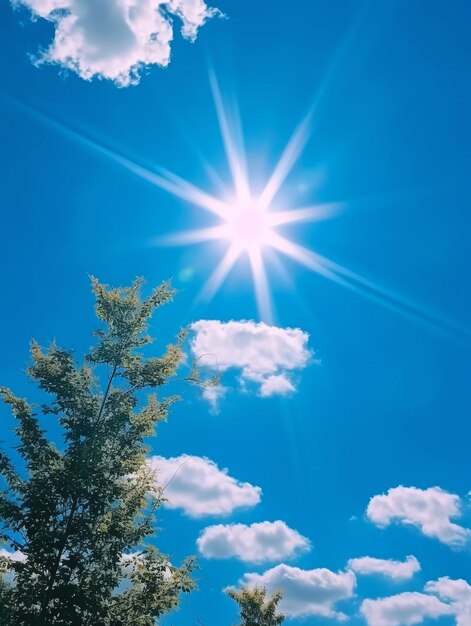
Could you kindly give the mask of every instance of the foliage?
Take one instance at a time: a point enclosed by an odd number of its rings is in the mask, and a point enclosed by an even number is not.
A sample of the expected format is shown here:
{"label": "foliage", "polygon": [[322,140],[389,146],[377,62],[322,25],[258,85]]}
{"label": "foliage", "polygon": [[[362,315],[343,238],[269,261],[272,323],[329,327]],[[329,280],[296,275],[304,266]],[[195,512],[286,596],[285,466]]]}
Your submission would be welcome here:
{"label": "foliage", "polygon": [[230,597],[238,603],[240,610],[240,617],[241,621],[239,626],[280,626],[286,618],[282,615],[277,613],[277,607],[282,597],[281,591],[274,593],[270,598],[266,598],[266,589],[255,586],[254,588],[242,587],[240,590],[230,589],[227,592]]}
{"label": "foliage", "polygon": [[[55,418],[62,428],[63,440],[58,448],[46,435],[34,407],[5,388],[0,388],[0,393],[17,420],[18,451],[24,461],[24,471],[16,470],[8,456],[0,452],[0,474],[5,487],[0,493],[0,537],[10,550],[20,551],[21,559],[0,558],[9,571],[7,576],[0,576],[0,625],[8,626],[152,626],[157,618],[177,605],[179,593],[192,589],[192,560],[178,568],[171,565],[167,558],[144,542],[154,531],[154,514],[163,497],[146,462],[144,438],[153,434],[156,423],[165,419],[174,397],[162,399],[141,392],[161,387],[174,377],[183,357],[182,344],[186,336],[182,331],[161,357],[144,358],[141,349],[152,341],[145,330],[154,310],[172,299],[174,292],[168,283],[164,283],[145,299],[140,296],[142,281],[137,279],[131,287],[111,289],[92,278],[92,287],[96,300],[96,313],[103,326],[96,332],[97,342],[81,363],[76,363],[72,353],[53,344],[45,351],[34,341],[31,347],[32,363],[27,373],[52,400],[41,408],[43,419]],[[198,381],[198,373],[193,369],[187,380]]]}

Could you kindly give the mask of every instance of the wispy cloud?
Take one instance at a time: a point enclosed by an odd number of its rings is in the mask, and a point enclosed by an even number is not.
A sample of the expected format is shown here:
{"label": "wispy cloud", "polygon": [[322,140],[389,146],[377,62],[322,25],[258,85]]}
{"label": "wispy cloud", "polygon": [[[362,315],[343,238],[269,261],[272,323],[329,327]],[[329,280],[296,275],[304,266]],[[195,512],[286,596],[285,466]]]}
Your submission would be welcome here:
{"label": "wispy cloud", "polygon": [[35,18],[43,18],[54,25],[54,38],[48,48],[38,56],[36,63],[54,63],[73,71],[86,80],[96,77],[110,79],[121,87],[138,83],[143,69],[151,65],[168,66],[174,32],[173,16],[181,21],[181,32],[184,38],[193,41],[196,37],[199,29],[209,18],[221,14],[217,9],[209,7],[204,0],[12,0],[13,5],[27,7]]}

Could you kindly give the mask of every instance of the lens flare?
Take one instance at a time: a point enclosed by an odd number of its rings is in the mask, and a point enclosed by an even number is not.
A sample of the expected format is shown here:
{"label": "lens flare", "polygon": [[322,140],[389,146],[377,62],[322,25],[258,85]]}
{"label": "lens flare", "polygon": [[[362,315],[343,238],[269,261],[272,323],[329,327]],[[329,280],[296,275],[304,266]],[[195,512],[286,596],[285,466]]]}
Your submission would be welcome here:
{"label": "lens flare", "polygon": [[274,209],[273,204],[283,184],[302,152],[310,131],[310,114],[298,125],[261,193],[255,198],[251,193],[238,117],[228,118],[216,80],[212,78],[212,86],[221,132],[232,177],[235,196],[229,201],[211,194],[163,168],[157,167],[151,170],[93,138],[90,134],[77,130],[69,123],[65,123],[27,104],[10,97],[3,97],[12,105],[71,140],[101,156],[144,181],[210,213],[219,222],[214,226],[190,230],[158,239],[159,244],[186,245],[219,240],[227,243],[227,250],[200,292],[200,296],[210,298],[219,288],[240,257],[246,255],[251,266],[255,293],[260,319],[272,322],[271,296],[266,267],[266,252],[270,250],[270,260],[277,262],[276,254],[284,256],[335,283],[440,333],[468,344],[471,340],[471,330],[445,316],[394,293],[369,279],[283,236],[279,229],[289,224],[322,220],[336,214],[344,203],[330,203],[298,208],[285,207],[280,212]]}
{"label": "lens flare", "polygon": [[[234,195],[231,200],[224,201],[205,192],[169,173],[164,173],[167,190],[169,183],[175,186],[172,193],[209,212],[219,220],[219,224],[208,228],[191,230],[161,238],[159,243],[175,245],[185,245],[216,240],[227,241],[228,249],[202,289],[200,296],[210,299],[219,288],[240,257],[246,255],[250,264],[258,310],[260,318],[268,322],[273,322],[270,292],[265,264],[264,253],[268,248],[284,252],[290,248],[291,242],[279,232],[280,227],[288,224],[324,219],[338,211],[341,205],[336,203],[280,211],[276,211],[272,205],[277,195],[300,155],[308,139],[311,113],[296,128],[266,184],[258,196],[252,194],[239,120],[236,112],[229,118],[217,81],[212,74],[211,85],[221,134],[231,175]],[[306,250],[306,263],[310,251]]]}

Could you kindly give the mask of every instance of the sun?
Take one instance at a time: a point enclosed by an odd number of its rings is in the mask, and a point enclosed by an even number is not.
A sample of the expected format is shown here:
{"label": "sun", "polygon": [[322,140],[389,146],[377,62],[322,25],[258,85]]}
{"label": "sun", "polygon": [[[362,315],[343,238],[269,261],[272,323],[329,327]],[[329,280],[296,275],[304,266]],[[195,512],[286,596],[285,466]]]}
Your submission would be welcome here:
{"label": "sun", "polygon": [[226,222],[223,226],[225,237],[228,240],[229,244],[234,246],[242,252],[248,253],[253,252],[260,253],[264,247],[270,245],[273,237],[273,229],[274,225],[269,210],[259,205],[256,200],[250,199],[248,202],[241,205],[234,205],[232,212],[226,217]]}
{"label": "sun", "polygon": [[216,241],[227,242],[227,250],[201,290],[200,297],[209,300],[219,289],[239,259],[244,256],[249,260],[259,317],[266,322],[273,322],[273,313],[266,264],[267,249],[283,254],[315,271],[331,277],[331,270],[323,266],[321,257],[285,237],[282,232],[282,226],[298,222],[311,222],[329,217],[340,208],[339,202],[298,208],[275,209],[274,201],[305,146],[309,135],[310,114],[299,124],[282,153],[276,166],[258,195],[252,193],[244,147],[241,143],[242,134],[237,116],[229,117],[215,78],[212,76],[212,89],[222,138],[231,175],[233,189],[219,197],[213,195],[170,172],[159,168],[159,174],[148,175],[146,171],[138,172],[163,189],[211,213],[216,219],[214,226],[186,231],[159,238],[159,244],[185,245]]}
{"label": "sun", "polygon": [[[209,300],[221,286],[241,257],[248,258],[252,274],[254,293],[260,319],[271,324],[274,320],[267,269],[270,257],[280,254],[337,284],[448,336],[469,342],[471,337],[470,330],[427,308],[422,307],[342,265],[286,237],[283,232],[284,225],[322,220],[337,214],[345,208],[345,202],[333,202],[294,208],[285,203],[281,211],[276,199],[288,176],[300,157],[309,136],[313,108],[294,131],[260,194],[252,193],[239,120],[235,113],[230,119],[216,81],[212,75],[211,80],[215,105],[232,181],[232,188],[214,195],[161,167],[148,168],[88,136],[33,108],[17,102],[17,105],[55,130],[103,156],[139,178],[211,214],[215,220],[214,225],[152,239],[156,245],[185,245],[218,241],[226,244],[226,250],[202,288],[199,297]],[[206,163],[208,170],[214,174],[214,168]]]}
{"label": "sun", "polygon": [[353,271],[286,237],[282,230],[286,225],[323,220],[339,213],[345,207],[342,201],[297,208],[286,205],[280,211],[277,197],[291,171],[298,161],[310,136],[312,110],[301,122],[293,133],[268,179],[259,194],[252,193],[239,119],[236,114],[229,116],[215,77],[211,76],[212,89],[220,130],[231,175],[233,189],[216,196],[159,167],[157,174],[128,161],[119,160],[126,167],[155,185],[188,202],[212,214],[216,221],[214,226],[177,233],[160,239],[160,243],[183,245],[220,241],[228,244],[225,252],[201,290],[199,297],[209,300],[220,288],[241,257],[248,258],[259,317],[263,321],[273,323],[273,309],[267,269],[269,255],[279,254],[338,284],[411,318],[416,319],[437,329],[469,339],[469,331],[401,297]]}

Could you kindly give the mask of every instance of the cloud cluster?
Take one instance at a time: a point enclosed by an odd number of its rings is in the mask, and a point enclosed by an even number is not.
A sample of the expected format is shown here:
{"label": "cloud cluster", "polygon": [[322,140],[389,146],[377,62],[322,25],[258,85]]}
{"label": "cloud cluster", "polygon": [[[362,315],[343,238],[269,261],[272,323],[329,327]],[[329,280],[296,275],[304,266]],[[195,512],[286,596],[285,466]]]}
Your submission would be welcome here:
{"label": "cloud cluster", "polygon": [[358,574],[365,575],[375,574],[384,576],[397,581],[410,579],[416,572],[420,571],[421,567],[419,561],[413,556],[407,556],[406,561],[401,561],[390,559],[382,559],[366,556],[365,557],[355,558],[348,561],[347,567]]}
{"label": "cloud cluster", "polygon": [[240,374],[240,381],[243,386],[255,384],[261,397],[290,394],[296,390],[292,377],[293,372],[305,368],[310,360],[311,354],[307,346],[309,338],[308,334],[299,329],[277,327],[251,321],[233,321],[225,323],[217,320],[201,320],[192,324],[191,328],[194,334],[191,343],[191,349],[194,356],[200,359],[202,365],[217,368],[221,373],[230,370],[238,370]]}
{"label": "cloud cluster", "polygon": [[172,509],[182,509],[185,514],[195,518],[207,516],[225,516],[239,508],[252,507],[259,503],[261,498],[261,488],[246,482],[241,482],[229,475],[227,469],[221,469],[212,461],[206,458],[184,454],[178,457],[166,458],[159,456],[153,456],[147,461],[155,473],[156,480],[160,486],[165,487],[165,495],[167,499],[165,506]]}
{"label": "cloud cluster", "polygon": [[379,599],[367,599],[362,602],[360,612],[365,618],[369,626],[412,626],[420,623],[427,619],[435,619],[445,616],[455,616],[457,626],[471,626],[471,586],[463,579],[453,580],[446,576],[434,581],[427,582],[424,589],[425,593],[415,592],[407,592]]}
{"label": "cloud cluster", "polygon": [[470,531],[450,520],[461,515],[461,501],[457,495],[449,493],[438,487],[434,487],[423,490],[415,487],[406,487],[400,486],[391,489],[385,494],[374,496],[369,502],[366,513],[368,518],[378,526],[385,527],[393,523],[397,523],[416,526],[427,537],[435,538],[444,543],[451,546],[463,545],[470,538]]}
{"label": "cloud cluster", "polygon": [[471,586],[463,579],[454,580],[447,577],[442,577],[435,581],[429,581],[424,588],[427,592],[435,594],[444,602],[449,603],[456,617],[457,626],[471,626]]}
{"label": "cloud cluster", "polygon": [[55,63],[75,72],[82,78],[88,80],[94,77],[110,79],[120,86],[125,86],[138,83],[142,68],[153,65],[167,66],[170,58],[174,27],[173,18],[177,18],[181,23],[181,33],[187,39],[194,40],[200,27],[211,17],[220,14],[218,10],[208,6],[204,0],[12,0],[14,5],[23,5],[30,9],[33,16],[46,19],[54,25],[55,30],[53,42],[39,57],[38,62]]}
{"label": "cloud cluster", "polygon": [[270,594],[280,589],[283,593],[283,598],[280,604],[280,611],[290,617],[297,617],[318,616],[343,620],[347,617],[343,613],[336,610],[336,603],[353,597],[356,584],[355,575],[350,571],[336,573],[328,569],[322,568],[306,570],[281,564],[260,574],[254,573],[246,573],[239,583],[243,585],[254,586],[265,586]]}
{"label": "cloud cluster", "polygon": [[296,530],[290,529],[282,520],[273,522],[266,521],[249,525],[240,524],[216,525],[205,528],[200,535],[197,541],[197,546],[203,557],[221,559],[234,557],[247,562],[253,562],[274,561],[292,557],[300,551],[309,549],[310,545],[309,540],[301,535]]}
{"label": "cloud cluster", "polygon": [[438,598],[423,593],[415,592],[405,592],[397,595],[376,599],[367,599],[362,602],[360,611],[366,620],[369,626],[412,626],[420,623],[426,619],[435,619],[447,615],[452,615],[453,611],[452,607],[442,602]]}

